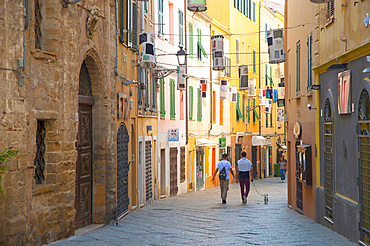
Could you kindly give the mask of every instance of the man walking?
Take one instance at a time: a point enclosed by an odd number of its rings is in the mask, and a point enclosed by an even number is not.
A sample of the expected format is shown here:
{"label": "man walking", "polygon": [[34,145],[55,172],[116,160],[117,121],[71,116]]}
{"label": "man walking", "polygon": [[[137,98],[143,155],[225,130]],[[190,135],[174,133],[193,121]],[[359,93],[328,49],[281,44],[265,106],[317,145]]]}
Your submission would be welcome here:
{"label": "man walking", "polygon": [[220,170],[219,177],[221,191],[221,195],[222,203],[225,204],[226,204],[227,191],[229,190],[229,170],[234,178],[235,178],[235,176],[233,172],[231,164],[227,159],[228,159],[228,155],[225,153],[223,154],[222,155],[222,159],[218,164],[213,176],[212,180],[213,182],[214,178],[219,170]]}
{"label": "man walking", "polygon": [[[247,199],[250,189],[250,181],[254,182],[253,181],[252,173],[251,171],[252,165],[250,161],[246,158],[246,152],[242,151],[241,156],[242,157],[237,163],[236,172],[240,175],[238,175],[240,186],[242,201],[243,203],[247,203]],[[245,187],[245,192],[244,190]]]}

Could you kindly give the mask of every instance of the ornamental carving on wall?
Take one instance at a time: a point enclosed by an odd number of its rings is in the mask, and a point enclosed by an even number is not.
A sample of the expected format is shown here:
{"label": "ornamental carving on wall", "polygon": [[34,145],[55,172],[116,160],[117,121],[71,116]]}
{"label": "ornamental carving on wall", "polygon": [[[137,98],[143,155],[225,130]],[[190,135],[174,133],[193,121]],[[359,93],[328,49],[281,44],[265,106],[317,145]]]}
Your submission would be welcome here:
{"label": "ornamental carving on wall", "polygon": [[99,18],[100,13],[100,9],[98,7],[94,7],[90,12],[90,14],[88,17],[86,25],[86,31],[87,37],[91,39],[93,35],[93,34],[96,30],[96,26]]}

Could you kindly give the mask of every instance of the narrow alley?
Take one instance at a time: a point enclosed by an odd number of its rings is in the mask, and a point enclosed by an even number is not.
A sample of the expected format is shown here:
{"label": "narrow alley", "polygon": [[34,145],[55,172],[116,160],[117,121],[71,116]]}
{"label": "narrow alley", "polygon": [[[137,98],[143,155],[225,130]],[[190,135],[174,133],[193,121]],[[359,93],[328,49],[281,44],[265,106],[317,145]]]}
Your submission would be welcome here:
{"label": "narrow alley", "polygon": [[[57,246],[90,245],[88,246],[101,245],[337,245],[357,245],[337,233],[294,211],[287,206],[287,184],[279,182],[281,178],[269,178],[255,181],[255,188],[252,183],[247,205],[242,204],[238,184],[231,184],[226,204],[221,204],[219,187],[158,200],[128,215],[119,221],[117,226],[106,226],[100,229],[51,244]],[[265,206],[263,197],[257,193],[256,189],[262,194],[267,193],[269,197],[269,201]]]}

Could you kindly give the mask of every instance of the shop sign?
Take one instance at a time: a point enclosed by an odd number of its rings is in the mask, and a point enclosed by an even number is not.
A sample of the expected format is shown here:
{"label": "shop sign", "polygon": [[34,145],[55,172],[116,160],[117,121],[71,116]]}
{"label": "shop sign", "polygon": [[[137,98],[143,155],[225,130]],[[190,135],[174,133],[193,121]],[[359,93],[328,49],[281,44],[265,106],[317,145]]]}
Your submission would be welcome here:
{"label": "shop sign", "polygon": [[226,138],[219,138],[219,147],[226,147]]}

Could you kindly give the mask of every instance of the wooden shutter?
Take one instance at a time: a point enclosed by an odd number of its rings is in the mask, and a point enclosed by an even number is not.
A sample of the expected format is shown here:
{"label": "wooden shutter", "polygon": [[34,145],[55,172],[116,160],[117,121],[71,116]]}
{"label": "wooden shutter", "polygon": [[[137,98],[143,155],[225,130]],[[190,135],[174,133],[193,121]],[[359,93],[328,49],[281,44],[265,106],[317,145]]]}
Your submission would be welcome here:
{"label": "wooden shutter", "polygon": [[185,156],[185,146],[181,146],[183,147],[180,147],[180,182],[184,182],[186,180],[186,176],[185,159],[186,159]]}
{"label": "wooden shutter", "polygon": [[251,112],[250,104],[250,100],[248,97],[248,123],[250,123],[250,110]]}
{"label": "wooden shutter", "polygon": [[[141,107],[143,103],[142,100],[142,93],[141,86],[138,86],[138,107]],[[141,71],[142,72],[143,70],[139,67],[141,66],[137,66],[137,80],[139,83],[139,84],[144,82],[146,81],[142,81]]]}
{"label": "wooden shutter", "polygon": [[242,113],[242,119],[244,123],[245,121],[245,94],[243,94],[242,110],[243,110]]}
{"label": "wooden shutter", "polygon": [[197,120],[200,121],[202,120],[202,97],[200,97],[200,90],[198,87],[197,92],[198,103],[197,107],[198,105]]}
{"label": "wooden shutter", "polygon": [[147,69],[143,69],[144,77],[144,82],[146,87],[145,90],[145,108],[149,108],[149,84],[148,71]]}
{"label": "wooden shutter", "polygon": [[265,84],[267,87],[268,83],[268,73],[267,75],[268,66],[269,65],[265,64]]}
{"label": "wooden shutter", "polygon": [[151,79],[151,90],[152,88],[151,92],[152,96],[151,94],[152,102],[152,110],[155,111],[156,109],[156,97],[157,99],[156,94],[156,80],[154,74],[152,74]]}
{"label": "wooden shutter", "polygon": [[192,57],[193,57],[194,52],[193,47],[193,27],[192,23],[189,23],[189,56]]}
{"label": "wooden shutter", "polygon": [[183,37],[184,25],[183,27],[184,23],[184,15],[182,11],[180,9],[179,12],[179,46],[183,46],[184,44]]}
{"label": "wooden shutter", "polygon": [[255,9],[256,5],[254,1],[253,3],[253,20],[255,23],[256,19],[256,9],[255,11],[256,7]]}
{"label": "wooden shutter", "polygon": [[193,120],[193,87],[191,86],[189,86],[189,120]]}
{"label": "wooden shutter", "polygon": [[160,82],[160,116],[161,118],[165,118],[165,92],[164,83],[165,85],[164,79],[161,79]]}
{"label": "wooden shutter", "polygon": [[164,16],[163,7],[163,0],[158,0],[158,35],[161,37],[163,37],[163,14]]}
{"label": "wooden shutter", "polygon": [[297,43],[296,52],[296,94],[298,95],[300,92],[300,42]]}
{"label": "wooden shutter", "polygon": [[197,57],[200,62],[202,59],[202,55],[201,46],[200,48],[201,44],[201,29],[199,28],[197,28]]}
{"label": "wooden shutter", "polygon": [[249,9],[248,13],[250,13],[248,15],[249,19],[252,19],[252,0],[248,0],[249,4],[247,5],[249,5]]}
{"label": "wooden shutter", "polygon": [[127,17],[127,24],[128,22],[127,30],[128,38],[127,45],[130,47],[132,47],[132,42],[133,32],[132,34],[133,26],[133,5],[132,0],[127,0],[127,12],[128,10]]}
{"label": "wooden shutter", "polygon": [[223,125],[223,99],[218,100],[220,101],[220,125]]}
{"label": "wooden shutter", "polygon": [[253,123],[255,123],[256,114],[255,111],[255,99],[253,99]]}
{"label": "wooden shutter", "polygon": [[256,52],[254,48],[253,49],[253,72],[256,73]]}
{"label": "wooden shutter", "polygon": [[138,47],[138,10],[137,5],[136,3],[132,3],[132,37],[131,36],[132,44],[132,48],[136,51]]}

